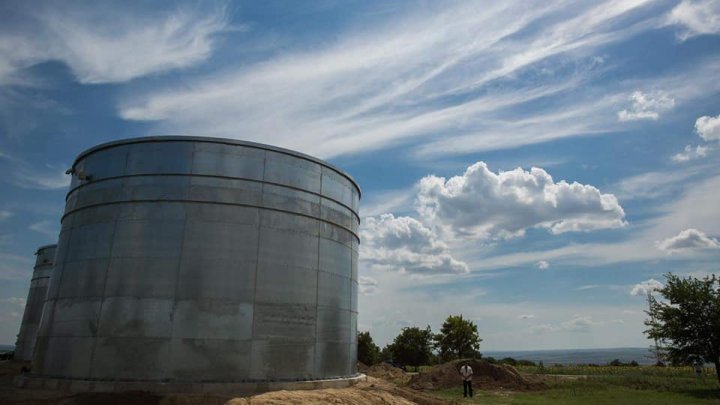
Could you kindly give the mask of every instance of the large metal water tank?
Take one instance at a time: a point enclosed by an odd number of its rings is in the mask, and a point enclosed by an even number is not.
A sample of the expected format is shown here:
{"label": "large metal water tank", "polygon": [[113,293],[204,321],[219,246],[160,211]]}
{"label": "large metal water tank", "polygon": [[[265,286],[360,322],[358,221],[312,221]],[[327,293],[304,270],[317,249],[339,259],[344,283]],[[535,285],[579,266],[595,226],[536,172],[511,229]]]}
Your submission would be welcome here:
{"label": "large metal water tank", "polygon": [[45,301],[47,295],[49,279],[53,269],[55,254],[57,245],[47,245],[39,248],[36,253],[36,262],[34,267],[24,313],[15,348],[15,359],[25,361],[31,360]]}
{"label": "large metal water tank", "polygon": [[55,272],[51,281],[47,307],[35,352],[33,374],[27,378],[76,390],[231,391],[243,388],[253,391],[299,386],[280,383],[294,381],[348,381],[357,377],[356,362],[358,226],[359,187],[349,175],[327,163],[301,153],[260,144],[225,139],[173,136],[130,139],[100,145],[79,154],[71,170],[73,176],[62,222]]}

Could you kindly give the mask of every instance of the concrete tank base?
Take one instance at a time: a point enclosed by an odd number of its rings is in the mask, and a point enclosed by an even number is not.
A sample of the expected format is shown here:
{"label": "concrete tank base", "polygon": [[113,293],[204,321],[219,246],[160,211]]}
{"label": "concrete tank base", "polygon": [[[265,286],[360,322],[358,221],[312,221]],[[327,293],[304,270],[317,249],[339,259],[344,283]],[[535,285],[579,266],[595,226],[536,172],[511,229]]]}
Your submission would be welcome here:
{"label": "concrete tank base", "polygon": [[247,395],[282,390],[312,390],[332,388],[347,388],[367,379],[365,374],[359,374],[354,377],[331,379],[299,381],[251,382],[186,382],[116,381],[86,380],[55,378],[51,378],[29,375],[21,375],[14,378],[14,383],[17,387],[31,389],[46,389],[57,390],[74,393],[89,392],[115,392],[142,391],[163,394],[185,393],[192,394],[226,394]]}

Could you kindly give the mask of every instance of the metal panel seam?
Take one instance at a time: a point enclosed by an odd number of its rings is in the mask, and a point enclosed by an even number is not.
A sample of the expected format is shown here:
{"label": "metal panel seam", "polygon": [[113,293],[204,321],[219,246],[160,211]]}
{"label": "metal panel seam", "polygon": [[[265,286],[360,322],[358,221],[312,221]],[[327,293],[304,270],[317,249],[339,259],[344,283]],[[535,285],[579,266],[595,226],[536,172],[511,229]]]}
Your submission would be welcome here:
{"label": "metal panel seam", "polygon": [[[83,188],[92,185],[108,181],[130,178],[141,177],[187,177],[214,178],[230,180],[238,180],[256,183],[269,184],[275,186],[303,192],[332,201],[342,206],[350,211],[360,223],[361,219],[358,213],[350,206],[336,199],[323,194],[302,188],[290,185],[263,180],[259,180],[250,178],[213,175],[201,174],[169,173],[154,173],[150,174],[134,174],[108,177],[96,180],[87,181],[86,183],[82,183],[68,191],[65,198],[66,203],[73,193],[78,192]],[[264,166],[263,168],[263,177],[264,175]]]}
{"label": "metal panel seam", "polygon": [[82,210],[107,205],[143,203],[190,203],[218,205],[232,206],[254,208],[271,211],[280,212],[288,214],[300,216],[327,223],[345,230],[355,237],[360,244],[360,238],[354,231],[342,225],[325,219],[302,213],[286,210],[258,205],[237,203],[230,203],[211,201],[183,200],[172,199],[152,200],[135,199],[133,200],[126,200],[100,203],[98,204],[92,204],[71,210],[63,215],[63,219],[70,215]]}

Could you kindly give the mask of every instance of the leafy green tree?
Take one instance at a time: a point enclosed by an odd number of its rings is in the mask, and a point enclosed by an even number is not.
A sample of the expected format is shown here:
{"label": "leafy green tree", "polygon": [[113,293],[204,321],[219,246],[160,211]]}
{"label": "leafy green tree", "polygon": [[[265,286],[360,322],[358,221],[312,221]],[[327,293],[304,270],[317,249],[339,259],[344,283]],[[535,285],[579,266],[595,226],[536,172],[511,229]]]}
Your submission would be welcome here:
{"label": "leafy green tree", "polygon": [[428,364],[432,357],[433,335],[429,326],[425,329],[421,329],[417,327],[405,327],[388,348],[392,355],[392,359],[407,365],[417,368],[421,365]]}
{"label": "leafy green tree", "polygon": [[439,349],[440,355],[445,361],[460,358],[479,357],[479,347],[482,340],[479,337],[477,327],[472,321],[463,319],[463,315],[450,315],[443,324],[440,333],[434,336],[435,347]]}
{"label": "leafy green tree", "polygon": [[517,360],[511,357],[507,357],[500,360],[500,363],[505,364],[507,364],[513,366],[517,366],[518,362]]}
{"label": "leafy green tree", "polygon": [[380,362],[380,351],[379,347],[375,344],[369,332],[360,332],[358,335],[358,361],[370,366],[376,364]]}
{"label": "leafy green tree", "polygon": [[664,297],[667,302],[662,302],[653,298],[647,314],[651,317],[644,324],[650,328],[644,332],[651,338],[659,340],[664,344],[667,354],[671,361],[678,363],[684,363],[693,358],[700,358],[707,362],[714,363],[718,379],[720,383],[720,279],[715,274],[699,279],[693,277],[683,278],[667,273],[665,287],[657,291]]}
{"label": "leafy green tree", "polygon": [[381,350],[380,355],[380,360],[383,361],[393,361],[392,344],[388,344]]}

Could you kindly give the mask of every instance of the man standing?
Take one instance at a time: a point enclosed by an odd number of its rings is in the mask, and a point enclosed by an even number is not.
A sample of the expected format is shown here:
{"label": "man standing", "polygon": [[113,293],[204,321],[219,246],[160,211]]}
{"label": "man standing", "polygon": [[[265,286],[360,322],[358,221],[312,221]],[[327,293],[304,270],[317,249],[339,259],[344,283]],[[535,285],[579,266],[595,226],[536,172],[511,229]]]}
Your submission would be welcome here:
{"label": "man standing", "polygon": [[463,383],[464,397],[468,397],[468,393],[471,399],[473,395],[472,386],[472,380],[473,370],[466,361],[460,368],[460,373],[463,379]]}

